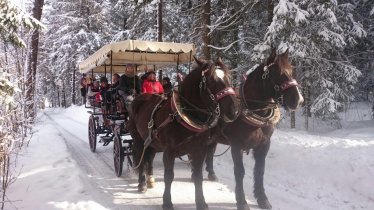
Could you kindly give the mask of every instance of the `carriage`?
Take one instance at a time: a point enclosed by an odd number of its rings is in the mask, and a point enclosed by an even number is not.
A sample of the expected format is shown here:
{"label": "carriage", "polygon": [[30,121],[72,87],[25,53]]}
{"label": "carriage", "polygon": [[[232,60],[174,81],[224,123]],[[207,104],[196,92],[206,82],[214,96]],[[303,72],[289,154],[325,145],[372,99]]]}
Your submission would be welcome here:
{"label": "carriage", "polygon": [[[116,73],[120,74],[124,72],[126,65],[133,64],[136,66],[134,74],[150,71],[155,71],[165,67],[176,66],[177,73],[180,64],[191,64],[191,59],[195,52],[195,48],[193,44],[183,43],[156,42],[133,40],[128,40],[110,44],[104,46],[79,64],[80,73],[91,74],[91,78],[94,78],[94,75],[111,76]],[[94,96],[87,97],[88,104],[85,104],[86,108],[91,109],[87,112],[90,114],[88,126],[88,137],[90,150],[95,153],[98,140],[105,146],[109,145],[113,140],[113,152],[114,164],[116,176],[121,176],[124,163],[125,161],[128,167],[132,167],[133,162],[132,159],[132,139],[126,128],[126,123],[129,115],[120,113],[118,109],[118,104],[122,102],[120,97],[111,97],[111,101],[102,101],[99,103],[96,102]],[[101,102],[109,105],[109,111],[104,114],[101,107]],[[108,100],[106,96],[104,100]],[[162,70],[160,75],[162,76]]]}

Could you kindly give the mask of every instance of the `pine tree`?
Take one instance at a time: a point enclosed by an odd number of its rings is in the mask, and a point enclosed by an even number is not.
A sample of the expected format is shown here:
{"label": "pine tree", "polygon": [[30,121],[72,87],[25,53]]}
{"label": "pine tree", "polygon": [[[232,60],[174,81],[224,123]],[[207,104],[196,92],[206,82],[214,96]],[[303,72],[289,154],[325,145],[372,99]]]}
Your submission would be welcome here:
{"label": "pine tree", "polygon": [[64,0],[62,1],[52,1],[46,12],[46,25],[50,28],[43,40],[42,52],[45,62],[40,64],[43,71],[39,78],[44,81],[43,76],[50,76],[48,84],[42,84],[38,91],[42,91],[44,85],[49,85],[48,90],[53,91],[50,95],[54,95],[54,99],[58,95],[65,96],[64,106],[69,106],[77,95],[75,90],[78,82],[78,76],[75,75],[78,70],[78,64],[109,41],[112,31],[109,27],[110,18],[107,18],[108,12],[105,8],[109,8],[108,2],[103,0],[98,1],[92,0],[83,0],[78,2],[73,0]]}
{"label": "pine tree", "polygon": [[[361,75],[360,71],[347,59],[344,50],[349,44],[354,44],[353,40],[363,34],[364,30],[352,20],[342,20],[343,17],[351,15],[344,9],[343,5],[338,5],[336,1],[315,0],[309,1],[297,0],[293,1],[285,0],[280,0],[274,9],[274,16],[272,22],[267,31],[264,42],[256,45],[253,59],[258,60],[263,60],[266,56],[266,51],[270,50],[270,45],[273,44],[282,52],[288,48],[293,58],[293,63],[298,76],[303,82],[303,88],[309,90],[312,98],[311,111],[316,116],[326,119],[337,119],[336,114],[344,105],[347,102],[353,98],[353,89],[358,77]],[[353,33],[351,28],[356,28],[357,32]]]}
{"label": "pine tree", "polygon": [[0,0],[0,30],[1,40],[8,42],[16,46],[23,47],[27,46],[18,33],[21,26],[23,26],[29,29],[37,28],[41,28],[42,26],[40,22],[29,15],[11,3],[7,0]]}

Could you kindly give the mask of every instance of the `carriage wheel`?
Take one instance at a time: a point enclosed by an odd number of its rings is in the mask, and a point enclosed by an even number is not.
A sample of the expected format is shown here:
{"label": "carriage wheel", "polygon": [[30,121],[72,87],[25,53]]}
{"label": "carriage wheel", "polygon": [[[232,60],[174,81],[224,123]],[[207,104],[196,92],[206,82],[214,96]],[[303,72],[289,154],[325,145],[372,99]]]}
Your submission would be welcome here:
{"label": "carriage wheel", "polygon": [[94,116],[91,115],[89,119],[88,132],[89,138],[89,142],[90,150],[93,152],[97,151],[96,150],[97,140],[96,125],[95,121]]}
{"label": "carriage wheel", "polygon": [[122,145],[121,139],[116,136],[114,139],[113,154],[114,162],[115,172],[117,177],[119,177],[123,174],[122,173],[124,158],[124,151]]}

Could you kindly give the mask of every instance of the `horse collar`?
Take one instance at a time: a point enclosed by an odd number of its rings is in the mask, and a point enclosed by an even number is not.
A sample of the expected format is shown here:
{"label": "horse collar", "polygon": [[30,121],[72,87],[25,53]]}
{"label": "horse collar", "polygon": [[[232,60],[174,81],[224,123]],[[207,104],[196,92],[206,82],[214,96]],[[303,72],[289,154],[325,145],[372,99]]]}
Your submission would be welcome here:
{"label": "horse collar", "polygon": [[171,103],[172,113],[173,111],[176,120],[184,127],[191,131],[196,132],[203,132],[214,126],[215,126],[217,120],[216,119],[212,120],[210,124],[208,125],[200,124],[194,121],[190,118],[184,112],[182,108],[180,99],[179,94],[177,91],[173,91]]}
{"label": "horse collar", "polygon": [[246,101],[244,93],[244,82],[242,82],[240,86],[240,94],[241,114],[241,119],[248,124],[257,127],[264,127],[270,124],[276,124],[280,119],[280,111],[278,107],[278,106],[267,108],[269,111],[266,116],[261,116],[255,113],[254,114],[254,110],[250,110],[248,107],[247,101]]}

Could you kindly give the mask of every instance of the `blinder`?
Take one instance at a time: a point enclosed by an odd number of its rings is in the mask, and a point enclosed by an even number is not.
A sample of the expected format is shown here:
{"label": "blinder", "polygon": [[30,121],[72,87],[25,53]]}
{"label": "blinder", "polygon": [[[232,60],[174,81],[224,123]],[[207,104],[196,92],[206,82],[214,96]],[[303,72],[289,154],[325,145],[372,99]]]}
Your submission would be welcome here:
{"label": "blinder", "polygon": [[201,80],[199,84],[200,94],[201,96],[204,92],[208,92],[207,93],[212,102],[213,106],[215,106],[215,114],[218,116],[220,116],[220,112],[219,101],[223,98],[229,95],[237,95],[232,87],[227,87],[215,94],[207,87],[207,79],[205,74],[209,71],[214,64],[210,64],[205,70],[202,70],[202,76]]}
{"label": "blinder", "polygon": [[[296,80],[292,78],[288,78],[290,79],[286,81],[279,85],[278,84],[274,84],[274,89],[276,93],[275,100],[278,104],[282,105],[283,103],[283,99],[284,91],[292,87],[298,86],[298,84]],[[264,67],[264,72],[262,76],[263,81],[264,80],[268,78],[269,78],[269,71],[270,71],[269,67],[275,64],[273,63],[270,64]]]}

